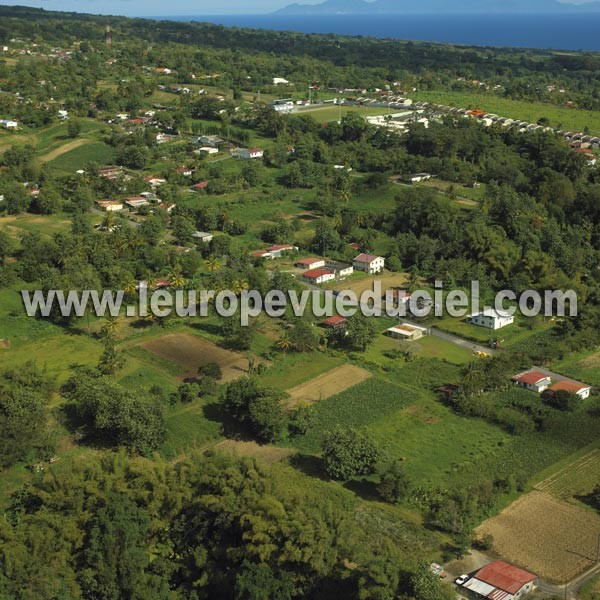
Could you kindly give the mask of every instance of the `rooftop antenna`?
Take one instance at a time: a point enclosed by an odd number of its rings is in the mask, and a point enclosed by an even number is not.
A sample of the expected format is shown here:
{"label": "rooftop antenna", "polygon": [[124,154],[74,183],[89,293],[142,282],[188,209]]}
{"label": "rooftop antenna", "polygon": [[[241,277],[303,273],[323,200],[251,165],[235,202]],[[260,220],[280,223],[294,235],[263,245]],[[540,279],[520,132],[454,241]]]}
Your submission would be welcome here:
{"label": "rooftop antenna", "polygon": [[108,20],[106,23],[105,33],[105,37],[106,45],[111,48],[112,42],[112,38],[110,24]]}

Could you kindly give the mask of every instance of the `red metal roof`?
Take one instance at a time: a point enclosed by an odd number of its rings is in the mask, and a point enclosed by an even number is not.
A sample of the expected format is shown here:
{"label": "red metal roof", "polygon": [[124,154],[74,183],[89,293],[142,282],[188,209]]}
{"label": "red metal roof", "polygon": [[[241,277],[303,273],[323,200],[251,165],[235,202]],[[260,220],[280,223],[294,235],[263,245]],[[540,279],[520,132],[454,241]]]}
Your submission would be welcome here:
{"label": "red metal roof", "polygon": [[335,274],[331,271],[324,269],[313,269],[308,271],[303,274],[303,277],[312,279],[316,279],[321,277],[325,275],[333,275]]}
{"label": "red metal roof", "polygon": [[537,576],[502,561],[495,561],[485,566],[477,572],[476,577],[477,579],[511,594],[515,594],[525,585],[536,580]]}
{"label": "red metal roof", "polygon": [[534,372],[529,372],[513,377],[513,381],[520,382],[529,385],[534,385],[540,381],[540,380],[548,378],[548,376],[540,372],[532,371]]}
{"label": "red metal roof", "polygon": [[568,380],[564,380],[556,383],[551,387],[551,390],[556,391],[560,391],[562,390],[574,393],[576,393],[582,390],[590,388],[590,386],[572,381]]}
{"label": "red metal roof", "polygon": [[347,319],[343,317],[338,315],[335,315],[323,321],[322,325],[334,327],[341,324],[346,322],[348,320]]}

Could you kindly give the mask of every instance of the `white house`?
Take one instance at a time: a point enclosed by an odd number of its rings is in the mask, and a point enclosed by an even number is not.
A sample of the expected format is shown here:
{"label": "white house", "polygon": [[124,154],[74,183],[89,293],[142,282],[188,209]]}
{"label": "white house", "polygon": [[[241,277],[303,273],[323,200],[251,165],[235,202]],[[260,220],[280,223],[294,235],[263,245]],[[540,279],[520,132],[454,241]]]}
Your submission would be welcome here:
{"label": "white house", "polygon": [[69,114],[68,111],[64,110],[58,110],[57,114],[58,118],[62,120],[66,120],[69,118]]}
{"label": "white house", "polygon": [[359,271],[365,272],[369,274],[374,274],[383,272],[385,265],[385,258],[378,256],[362,253],[356,257],[353,262],[353,268]]}
{"label": "white house", "polygon": [[317,258],[306,258],[298,260],[295,264],[296,267],[309,270],[310,269],[316,269],[320,268],[325,267],[326,263],[325,259]]}
{"label": "white house", "polygon": [[214,235],[209,233],[197,231],[191,236],[201,242],[206,243],[208,243],[214,239]]}
{"label": "white house", "polygon": [[239,158],[244,159],[258,159],[264,157],[264,151],[259,148],[252,148],[250,149],[244,149],[239,152]]}
{"label": "white house", "polygon": [[335,273],[336,277],[343,278],[350,276],[354,273],[354,266],[335,261],[329,261],[325,264],[325,268]]}
{"label": "white house", "polygon": [[14,130],[18,129],[18,122],[13,120],[3,119],[4,120],[0,120],[0,125],[7,129],[14,129]]}
{"label": "white house", "polygon": [[408,341],[415,341],[422,338],[428,334],[428,329],[414,325],[410,325],[402,322],[401,324],[388,329],[387,332],[390,336],[396,339],[402,339]]}
{"label": "white house", "polygon": [[204,153],[208,155],[211,155],[218,154],[219,151],[218,148],[209,146],[203,146],[194,152],[199,154]]}
{"label": "white house", "polygon": [[293,252],[298,251],[298,247],[290,244],[284,244],[280,245],[275,245],[270,247],[265,250],[275,258],[280,258],[284,253],[289,252]]}
{"label": "white house", "polygon": [[418,183],[430,180],[432,177],[432,175],[428,173],[415,173],[417,174],[412,174],[405,177],[405,181],[406,181],[412,184]]}
{"label": "white house", "polygon": [[143,206],[149,205],[149,201],[144,197],[138,196],[136,197],[131,197],[126,199],[125,202],[126,205],[133,209],[137,209]]}
{"label": "white house", "polygon": [[280,77],[274,77],[273,80],[273,85],[285,85],[290,83],[289,81],[284,78]]}
{"label": "white house", "polygon": [[303,280],[316,285],[320,285],[329,281],[335,280],[335,273],[332,272],[325,269],[313,269],[308,271],[303,274]]}
{"label": "white house", "polygon": [[514,316],[508,314],[503,312],[499,312],[492,308],[488,308],[481,312],[472,314],[467,317],[467,322],[471,324],[493,330],[497,330],[514,323]]}
{"label": "white house", "polygon": [[566,391],[572,393],[576,395],[582,399],[586,399],[590,396],[591,392],[591,386],[574,381],[570,380],[564,380],[556,383],[549,389],[553,392],[562,391]]}
{"label": "white house", "polygon": [[552,382],[551,377],[548,376],[540,372],[534,371],[528,371],[511,378],[515,385],[522,387],[535,392],[540,393],[549,388]]}
{"label": "white house", "polygon": [[98,209],[103,210],[107,212],[117,212],[123,210],[124,207],[122,202],[115,200],[98,200],[94,203],[97,205]]}

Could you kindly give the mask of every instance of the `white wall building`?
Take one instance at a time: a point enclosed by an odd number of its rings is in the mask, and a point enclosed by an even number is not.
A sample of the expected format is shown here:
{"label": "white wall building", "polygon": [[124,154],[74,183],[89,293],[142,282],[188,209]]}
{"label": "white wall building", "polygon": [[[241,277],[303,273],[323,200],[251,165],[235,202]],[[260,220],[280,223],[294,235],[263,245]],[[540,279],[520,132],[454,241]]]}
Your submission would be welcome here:
{"label": "white wall building", "polygon": [[514,323],[514,316],[488,308],[481,312],[472,314],[467,317],[467,322],[471,324],[493,330],[497,330],[512,324]]}

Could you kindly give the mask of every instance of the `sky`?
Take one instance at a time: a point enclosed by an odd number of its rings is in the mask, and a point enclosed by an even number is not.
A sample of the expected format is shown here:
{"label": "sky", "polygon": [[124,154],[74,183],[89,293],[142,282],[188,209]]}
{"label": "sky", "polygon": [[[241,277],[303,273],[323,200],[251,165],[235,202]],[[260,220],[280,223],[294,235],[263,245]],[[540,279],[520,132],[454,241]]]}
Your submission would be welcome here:
{"label": "sky", "polygon": [[[0,5],[17,5],[56,10],[83,12],[97,14],[109,14],[131,16],[162,16],[228,14],[255,14],[271,12],[295,2],[306,4],[318,4],[323,0],[229,0],[225,2],[218,0],[172,0],[168,2],[161,0],[8,0],[0,0]],[[567,2],[580,3],[583,0],[562,0]]]}

